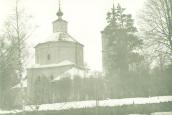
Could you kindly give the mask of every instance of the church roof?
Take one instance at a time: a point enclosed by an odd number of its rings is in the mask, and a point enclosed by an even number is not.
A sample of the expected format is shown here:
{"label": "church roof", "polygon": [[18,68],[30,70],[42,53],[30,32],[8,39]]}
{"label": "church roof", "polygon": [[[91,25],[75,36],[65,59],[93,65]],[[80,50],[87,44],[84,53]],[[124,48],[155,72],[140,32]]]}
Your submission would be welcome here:
{"label": "church roof", "polygon": [[65,41],[70,42],[77,43],[83,46],[84,45],[80,43],[70,35],[68,34],[67,29],[67,21],[66,21],[62,19],[63,13],[61,9],[60,0],[59,3],[59,9],[57,13],[58,19],[53,22],[53,33],[46,38],[46,40],[41,41],[37,46],[36,44],[36,48],[39,44],[51,42]]}
{"label": "church roof", "polygon": [[59,41],[65,41],[78,42],[77,40],[76,40],[71,36],[67,33],[59,32],[57,32],[52,34],[46,39],[50,41],[52,40]]}
{"label": "church roof", "polygon": [[73,62],[66,60],[63,61],[57,64],[50,64],[46,65],[42,65],[36,64],[31,66],[33,67],[30,67],[30,69],[34,68],[33,69],[46,68],[59,67],[64,66],[75,65]]}
{"label": "church roof", "polygon": [[75,39],[67,33],[61,32],[55,32],[57,33],[53,33],[46,38],[47,39],[40,42],[40,43],[35,46],[36,47],[41,44],[44,43],[53,42],[57,42],[60,41],[58,42],[63,41],[77,43],[83,46],[84,45],[80,43]]}

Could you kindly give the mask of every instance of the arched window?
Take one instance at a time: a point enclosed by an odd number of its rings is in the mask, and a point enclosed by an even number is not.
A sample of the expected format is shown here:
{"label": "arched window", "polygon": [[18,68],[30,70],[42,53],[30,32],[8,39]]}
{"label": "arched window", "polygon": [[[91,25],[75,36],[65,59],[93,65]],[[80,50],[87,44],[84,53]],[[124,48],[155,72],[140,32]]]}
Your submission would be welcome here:
{"label": "arched window", "polygon": [[50,60],[51,58],[50,54],[47,55],[47,60]]}

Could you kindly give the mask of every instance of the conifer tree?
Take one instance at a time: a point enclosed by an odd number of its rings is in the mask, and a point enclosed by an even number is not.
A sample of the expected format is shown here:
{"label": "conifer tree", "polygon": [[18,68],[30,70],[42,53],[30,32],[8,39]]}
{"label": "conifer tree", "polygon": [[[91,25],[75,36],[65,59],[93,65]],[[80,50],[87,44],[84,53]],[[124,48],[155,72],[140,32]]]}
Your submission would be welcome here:
{"label": "conifer tree", "polygon": [[141,59],[142,56],[138,53],[138,51],[141,47],[142,43],[142,40],[138,38],[137,34],[136,36],[137,31],[136,27],[134,25],[134,20],[133,20],[131,15],[130,14],[126,14],[124,13],[125,9],[120,6],[120,4],[118,4],[116,8],[113,6],[112,11],[107,13],[107,21],[108,25],[105,28],[103,32],[104,38],[102,39],[106,39],[106,46],[103,50],[105,53],[105,57],[104,61],[106,74],[109,76],[113,76],[115,74],[125,75],[126,74],[129,72],[129,68],[133,66],[131,65],[138,63]]}

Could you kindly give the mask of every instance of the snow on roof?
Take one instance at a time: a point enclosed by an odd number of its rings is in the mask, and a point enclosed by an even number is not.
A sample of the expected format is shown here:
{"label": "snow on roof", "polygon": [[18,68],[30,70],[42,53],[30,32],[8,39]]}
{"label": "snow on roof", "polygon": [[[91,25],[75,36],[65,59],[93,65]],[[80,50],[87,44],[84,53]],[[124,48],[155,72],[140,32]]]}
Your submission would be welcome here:
{"label": "snow on roof", "polygon": [[67,41],[80,43],[71,36],[67,33],[61,32],[55,32],[57,33],[53,33],[46,38],[46,40],[39,42],[42,43],[53,41]]}
{"label": "snow on roof", "polygon": [[31,68],[47,68],[58,67],[71,65],[75,65],[73,62],[66,60],[63,61],[57,64],[53,64],[43,65],[35,64],[30,67]]}
{"label": "snow on roof", "polygon": [[70,65],[74,65],[74,63],[68,60],[65,60],[57,64],[60,66]]}
{"label": "snow on roof", "polygon": [[72,68],[59,75],[53,80],[51,81],[53,82],[61,80],[59,79],[70,77],[70,79],[73,79],[75,75],[77,75],[82,78],[84,77],[84,71],[83,70],[76,67],[72,67]]}
{"label": "snow on roof", "polygon": [[[11,88],[13,89],[22,88],[26,88],[27,86],[27,80],[26,78],[23,82],[22,80],[22,84],[20,83],[19,83],[13,87]],[[21,87],[21,85],[22,85],[22,86]]]}

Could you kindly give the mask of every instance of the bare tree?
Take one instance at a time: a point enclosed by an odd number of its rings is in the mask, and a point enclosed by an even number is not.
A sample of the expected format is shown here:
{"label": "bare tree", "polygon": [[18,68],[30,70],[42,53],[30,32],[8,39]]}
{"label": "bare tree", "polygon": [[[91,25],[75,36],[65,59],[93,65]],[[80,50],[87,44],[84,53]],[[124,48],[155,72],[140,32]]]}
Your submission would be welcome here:
{"label": "bare tree", "polygon": [[[22,104],[21,104],[24,108],[24,105],[26,97],[25,92],[23,87],[23,83],[25,79],[26,76],[24,75],[25,69],[26,56],[27,52],[26,42],[30,37],[34,31],[35,29],[32,23],[31,22],[31,18],[32,18],[29,14],[28,16],[22,7],[21,8],[22,1],[20,0],[16,0],[16,4],[15,9],[14,9],[12,14],[8,17],[5,23],[4,29],[3,38],[7,40],[11,47],[7,50],[5,51],[9,54],[5,57],[8,59],[9,57],[14,63],[12,64],[13,69],[15,72],[14,76],[15,75],[16,75],[20,84],[21,89],[20,93],[21,92]],[[7,60],[6,65],[11,64],[9,60],[8,62]],[[15,57],[11,59],[10,57]],[[8,70],[7,68],[6,70]]]}
{"label": "bare tree", "polygon": [[[155,55],[153,55],[153,56],[160,60],[158,61],[165,60],[166,60],[166,63],[168,58],[169,62],[172,62],[172,1],[170,0],[147,0],[145,7],[142,14],[141,15],[142,23],[141,21],[142,26],[141,28],[143,29],[145,37],[146,37],[146,44],[149,49],[153,50],[154,51],[150,53]],[[163,56],[163,60],[162,58]]]}

